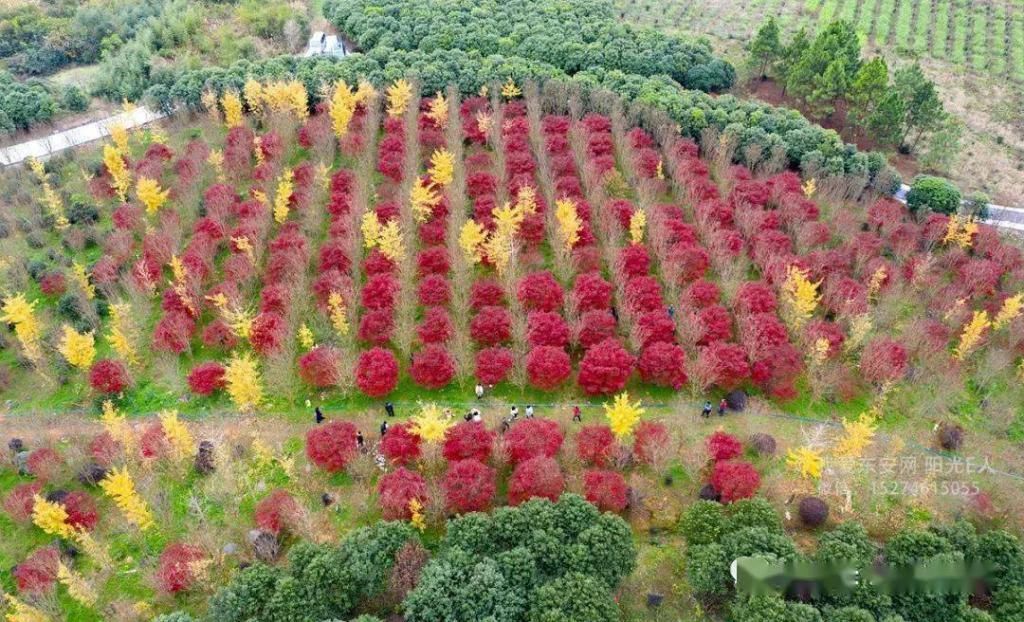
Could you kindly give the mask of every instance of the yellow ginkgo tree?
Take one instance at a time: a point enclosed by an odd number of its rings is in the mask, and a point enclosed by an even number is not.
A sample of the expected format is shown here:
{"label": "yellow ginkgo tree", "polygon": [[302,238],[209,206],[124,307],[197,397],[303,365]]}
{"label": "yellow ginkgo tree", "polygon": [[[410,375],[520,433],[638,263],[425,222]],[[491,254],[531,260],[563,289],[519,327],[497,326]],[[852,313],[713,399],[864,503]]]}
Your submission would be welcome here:
{"label": "yellow ginkgo tree", "polygon": [[628,392],[622,392],[616,396],[611,403],[605,403],[603,406],[610,429],[617,438],[621,440],[630,436],[633,430],[645,412],[640,401],[630,402]]}

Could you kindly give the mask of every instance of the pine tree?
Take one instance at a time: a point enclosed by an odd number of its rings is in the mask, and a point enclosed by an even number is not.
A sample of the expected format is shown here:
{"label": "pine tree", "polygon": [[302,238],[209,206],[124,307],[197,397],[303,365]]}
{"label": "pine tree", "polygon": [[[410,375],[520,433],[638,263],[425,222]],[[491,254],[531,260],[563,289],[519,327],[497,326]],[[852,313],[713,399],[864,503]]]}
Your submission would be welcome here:
{"label": "pine tree", "polygon": [[779,59],[783,51],[779,35],[779,27],[774,17],[769,17],[760,28],[750,46],[749,50],[752,64],[759,67],[758,72],[761,79],[766,78],[769,66]]}
{"label": "pine tree", "polygon": [[888,68],[883,58],[877,57],[861,65],[854,77],[849,89],[850,111],[850,120],[858,126],[863,126],[874,112],[889,90],[889,79]]}

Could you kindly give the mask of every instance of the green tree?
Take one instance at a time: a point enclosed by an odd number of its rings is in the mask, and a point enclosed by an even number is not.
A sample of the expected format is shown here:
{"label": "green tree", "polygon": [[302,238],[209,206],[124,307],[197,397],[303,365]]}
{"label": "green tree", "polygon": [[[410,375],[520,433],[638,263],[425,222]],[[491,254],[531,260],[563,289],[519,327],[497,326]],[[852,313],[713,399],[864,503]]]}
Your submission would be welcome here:
{"label": "green tree", "polygon": [[877,57],[861,65],[854,77],[850,86],[849,95],[850,108],[849,112],[850,120],[859,126],[865,124],[885,97],[889,89],[889,77],[888,68],[883,58]]}
{"label": "green tree", "polygon": [[[944,214],[954,214],[960,209],[961,193],[953,183],[944,178],[924,175],[919,175],[913,182],[907,196],[907,205],[912,213],[925,209]],[[929,532],[903,532],[891,540],[887,546],[887,556],[895,563],[908,564],[918,559],[922,559],[949,550],[948,542],[943,538]]]}
{"label": "green tree", "polygon": [[811,44],[805,27],[801,27],[787,46],[783,50],[779,61],[776,67],[779,82],[783,85],[783,96],[786,94],[790,80],[790,76],[795,72],[796,68],[804,54]]}
{"label": "green tree", "polygon": [[849,22],[838,21],[832,23],[817,35],[814,40],[800,56],[795,65],[787,76],[787,88],[795,96],[813,106],[822,104],[844,95],[860,65],[860,43],[857,33]]}
{"label": "green tree", "polygon": [[946,115],[940,125],[930,134],[925,148],[918,159],[925,169],[939,173],[947,174],[960,150],[964,124],[958,119],[950,115]]}
{"label": "green tree", "polygon": [[[946,117],[944,107],[938,96],[934,83],[926,78],[919,64],[914,65],[895,71],[893,89],[904,102],[905,110],[902,126],[901,146],[911,151],[925,133],[938,129]],[[906,142],[910,139],[909,146]]]}
{"label": "green tree", "polygon": [[808,103],[821,114],[830,117],[835,111],[838,101],[846,95],[850,87],[851,82],[849,73],[842,60],[838,58],[828,64],[824,73],[816,82],[815,87],[807,98]]}
{"label": "green tree", "polygon": [[751,64],[758,67],[758,73],[762,80],[767,77],[767,71],[770,65],[778,60],[783,51],[779,35],[779,27],[774,17],[769,17],[758,31],[749,48]]}
{"label": "green tree", "polygon": [[866,121],[867,129],[880,144],[897,147],[901,144],[904,134],[904,121],[906,114],[906,104],[897,92],[890,91],[879,101],[870,114]]}
{"label": "green tree", "polygon": [[604,584],[587,575],[576,573],[572,573],[550,582],[537,590],[527,617],[528,622],[615,622],[620,619],[618,608],[611,594]]}

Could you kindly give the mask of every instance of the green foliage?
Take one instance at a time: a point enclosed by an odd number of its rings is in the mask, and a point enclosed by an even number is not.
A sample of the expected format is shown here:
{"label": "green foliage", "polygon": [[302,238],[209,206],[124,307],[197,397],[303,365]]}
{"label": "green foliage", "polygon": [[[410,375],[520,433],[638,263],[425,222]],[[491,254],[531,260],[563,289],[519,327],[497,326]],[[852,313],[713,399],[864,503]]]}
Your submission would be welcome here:
{"label": "green foliage", "polygon": [[777,596],[773,595],[760,595],[738,600],[731,605],[728,618],[730,622],[789,622],[790,618],[787,603]]}
{"label": "green foliage", "polygon": [[940,123],[929,136],[926,147],[920,155],[919,160],[922,166],[928,170],[944,173],[948,173],[961,147],[961,141],[964,130],[963,122],[952,116],[946,115]]}
{"label": "green foliage", "polygon": [[857,607],[849,606],[835,609],[828,612],[824,617],[825,622],[876,622],[875,617],[868,611]]}
{"label": "green foliage", "polygon": [[699,500],[687,509],[680,520],[680,531],[690,545],[708,544],[717,542],[725,532],[727,522],[723,506],[717,502],[705,500]]}
{"label": "green foliage", "polygon": [[859,39],[852,25],[844,21],[838,21],[831,24],[819,33],[801,54],[786,77],[787,90],[813,107],[828,105],[839,95],[844,94],[860,65],[860,44]]}
{"label": "green foliage", "polygon": [[94,84],[94,93],[115,101],[139,99],[149,84],[153,53],[146,41],[134,40],[104,58]]}
{"label": "green foliage", "polygon": [[849,89],[850,110],[851,120],[858,123],[864,123],[869,119],[886,96],[889,86],[889,75],[888,68],[883,58],[877,57],[865,63],[857,70]]}
{"label": "green foliage", "polygon": [[894,90],[904,102],[905,112],[902,125],[903,131],[901,146],[913,135],[909,149],[913,147],[923,134],[938,129],[947,116],[934,84],[926,78],[918,63],[895,71],[893,84]]}
{"label": "green foliage", "polygon": [[907,195],[907,206],[913,212],[925,209],[944,214],[954,214],[960,209],[961,195],[955,184],[946,179],[938,177],[921,175],[915,178]]}
{"label": "green foliage", "polygon": [[857,565],[864,565],[870,563],[874,557],[875,549],[862,525],[852,521],[848,521],[841,524],[833,530],[822,535],[819,541],[816,556],[817,560],[830,562],[849,561]]}
{"label": "green foliage", "polygon": [[765,527],[748,527],[728,532],[720,541],[726,551],[730,561],[739,557],[759,555],[778,560],[789,560],[795,558],[796,552],[794,543],[788,536]]}
{"label": "green foliage", "polygon": [[194,618],[190,614],[183,612],[176,612],[162,615],[155,617],[152,622],[194,622]]}
{"label": "green foliage", "polygon": [[716,543],[691,546],[687,549],[686,570],[687,580],[695,595],[704,599],[722,596],[729,593],[732,581],[729,570],[733,558],[729,557],[724,547]]}
{"label": "green foliage", "polygon": [[52,96],[43,84],[35,81],[17,82],[10,73],[0,70],[0,133],[12,132],[17,129],[26,129],[35,124],[47,122],[54,116],[57,106]]}
{"label": "green foliage", "polygon": [[780,40],[778,25],[774,17],[769,17],[759,29],[749,47],[751,65],[757,67],[759,77],[765,77],[771,64],[779,59],[783,51],[783,47]]}
{"label": "green foliage", "polygon": [[763,498],[755,497],[756,498],[743,499],[730,504],[728,510],[730,519],[728,527],[729,531],[750,527],[764,527],[779,533],[784,533],[781,518],[770,502]]}
{"label": "green foliage", "polygon": [[69,85],[62,90],[61,95],[61,104],[64,109],[74,112],[80,112],[85,110],[88,106],[89,102],[88,98],[80,87],[73,85]]}
{"label": "green foliage", "polygon": [[616,622],[619,618],[618,607],[604,584],[589,576],[577,573],[572,573],[545,584],[536,591],[527,618],[528,622]]}

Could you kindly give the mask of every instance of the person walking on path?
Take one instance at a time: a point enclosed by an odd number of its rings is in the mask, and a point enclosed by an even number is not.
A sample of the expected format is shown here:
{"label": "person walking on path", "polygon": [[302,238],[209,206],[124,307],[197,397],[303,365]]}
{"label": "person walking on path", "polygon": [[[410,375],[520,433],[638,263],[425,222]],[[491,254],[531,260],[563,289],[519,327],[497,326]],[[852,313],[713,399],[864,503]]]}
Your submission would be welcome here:
{"label": "person walking on path", "polygon": [[573,405],[573,413],[572,422],[582,422],[581,413],[581,408],[577,405]]}
{"label": "person walking on path", "polygon": [[525,413],[525,417],[528,418],[533,418],[534,416],[534,408],[532,404],[530,404],[526,406]]}
{"label": "person walking on path", "polygon": [[727,400],[723,397],[720,401],[718,407],[718,415],[723,417],[725,413],[728,406]]}
{"label": "person walking on path", "polygon": [[389,401],[385,403],[385,410],[388,417],[395,417],[395,411],[393,403]]}
{"label": "person walking on path", "polygon": [[513,421],[517,420],[518,419],[519,411],[517,406],[513,405],[510,410],[510,416]]}
{"label": "person walking on path", "polygon": [[381,423],[380,430],[380,434],[383,439],[384,436],[387,432],[389,426],[388,425],[387,421],[386,420]]}
{"label": "person walking on path", "polygon": [[321,424],[325,419],[320,407],[318,405],[315,409],[315,420],[316,424]]}
{"label": "person walking on path", "polygon": [[709,401],[705,401],[702,411],[702,418],[708,418],[712,411],[712,403]]}
{"label": "person walking on path", "polygon": [[365,440],[363,435],[361,431],[357,431],[356,436],[356,441],[357,447],[361,452],[365,450]]}
{"label": "person walking on path", "polygon": [[477,383],[475,387],[475,395],[478,400],[483,398],[484,393],[484,388],[482,384],[478,383]]}

